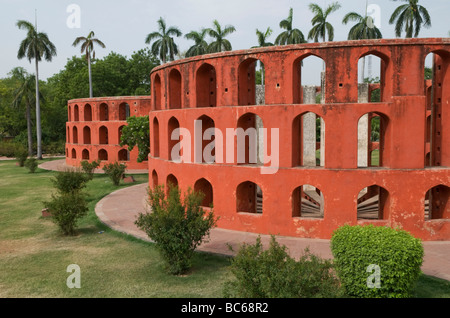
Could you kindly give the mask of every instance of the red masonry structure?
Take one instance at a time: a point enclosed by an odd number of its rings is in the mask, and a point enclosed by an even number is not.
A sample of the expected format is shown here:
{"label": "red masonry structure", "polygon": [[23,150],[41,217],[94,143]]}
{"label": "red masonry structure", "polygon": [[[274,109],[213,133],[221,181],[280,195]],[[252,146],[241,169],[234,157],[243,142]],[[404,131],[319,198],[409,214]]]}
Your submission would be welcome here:
{"label": "red masonry structure", "polygon": [[101,160],[101,166],[107,163],[116,161],[126,163],[128,169],[147,169],[148,162],[137,163],[138,149],[128,152],[127,147],[120,147],[120,137],[122,128],[128,123],[126,121],[129,116],[147,116],[151,108],[151,101],[150,97],[106,97],[104,98],[82,99],[70,100],[68,103],[68,121],[66,125],[66,164],[70,166],[80,166],[81,161],[88,161]]}
{"label": "red masonry structure", "polygon": [[[190,187],[205,193],[204,207],[213,206],[220,228],[265,234],[328,239],[337,228],[345,224],[371,224],[402,228],[425,240],[450,240],[450,39],[392,39],[320,43],[262,48],[205,55],[164,64],[152,71],[152,109],[150,116],[151,153],[148,160],[150,186],[173,183],[184,190]],[[308,56],[314,56],[323,60],[322,89],[314,88],[313,99],[307,98],[307,87],[302,84],[302,66]],[[369,55],[379,61],[379,86],[365,85],[358,81],[358,61]],[[259,62],[264,65],[265,86],[259,104],[255,78]],[[427,56],[433,58],[433,79],[425,82],[424,69]],[[379,88],[380,101],[370,102],[371,92]]]}

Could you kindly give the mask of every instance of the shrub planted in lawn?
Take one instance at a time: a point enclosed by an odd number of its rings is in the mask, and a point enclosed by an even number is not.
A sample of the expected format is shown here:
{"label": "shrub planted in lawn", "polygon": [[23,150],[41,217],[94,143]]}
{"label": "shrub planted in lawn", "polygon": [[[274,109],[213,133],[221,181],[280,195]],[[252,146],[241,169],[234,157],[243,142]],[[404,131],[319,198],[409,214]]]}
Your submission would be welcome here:
{"label": "shrub planted in lawn", "polygon": [[38,163],[36,158],[30,157],[32,158],[28,158],[24,163],[25,167],[28,168],[28,169],[30,173],[34,173],[36,170],[38,166]]}
{"label": "shrub planted in lawn", "polygon": [[151,213],[143,213],[139,214],[136,224],[140,229],[144,230],[151,239],[155,242],[157,247],[166,263],[168,272],[172,274],[180,274],[184,273],[191,268],[191,259],[196,248],[210,232],[211,228],[215,226],[216,221],[212,210],[206,213],[201,206],[203,198],[202,194],[194,192],[190,189],[184,194],[184,200],[181,201],[178,187],[169,187],[169,192],[167,198],[163,186],[159,186],[154,189],[149,191],[149,201],[151,208]]}
{"label": "shrub planted in lawn", "polygon": [[347,225],[335,230],[331,240],[331,248],[335,261],[335,267],[347,295],[355,297],[385,298],[402,297],[410,297],[421,272],[421,266],[423,261],[424,251],[420,240],[403,230],[398,230],[387,227],[363,226],[351,226]]}
{"label": "shrub planted in lawn", "polygon": [[103,169],[108,176],[109,176],[112,181],[114,185],[118,186],[120,183],[120,181],[123,177],[127,166],[126,165],[121,163],[115,162],[116,163],[105,164],[103,168]]}
{"label": "shrub planted in lawn", "polygon": [[28,150],[23,147],[18,147],[15,152],[15,158],[17,159],[17,163],[18,161],[20,167],[24,167],[26,161],[28,157]]}
{"label": "shrub planted in lawn", "polygon": [[254,245],[248,244],[243,244],[236,255],[232,260],[231,270],[236,278],[224,284],[224,296],[242,298],[302,298],[325,297],[340,297],[339,281],[334,274],[331,261],[322,259],[306,250],[298,261],[290,257],[285,246],[280,246],[273,235],[269,247],[264,251],[260,236]]}
{"label": "shrub planted in lawn", "polygon": [[94,175],[94,170],[100,166],[100,160],[96,160],[98,161],[91,161],[93,162],[86,161],[82,161],[81,164],[82,169],[87,176],[88,176],[90,180],[92,180]]}
{"label": "shrub planted in lawn", "polygon": [[82,172],[74,169],[68,169],[61,172],[57,172],[54,178],[50,179],[56,189],[61,193],[66,193],[77,192],[86,187],[86,183],[90,180],[88,176]]}

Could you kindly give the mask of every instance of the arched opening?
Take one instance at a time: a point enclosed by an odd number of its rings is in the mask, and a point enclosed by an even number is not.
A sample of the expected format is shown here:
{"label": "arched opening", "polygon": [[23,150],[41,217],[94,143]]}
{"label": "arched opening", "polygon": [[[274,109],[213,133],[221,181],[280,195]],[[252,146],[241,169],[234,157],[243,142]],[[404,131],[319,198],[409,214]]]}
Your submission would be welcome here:
{"label": "arched opening", "polygon": [[75,105],[74,108],[74,121],[77,122],[79,121],[79,109],[78,105]]}
{"label": "arched opening", "polygon": [[197,70],[196,77],[196,89],[197,103],[197,107],[214,107],[217,105],[216,101],[217,97],[216,90],[216,73],[215,69],[212,65],[205,63]]}
{"label": "arched opening", "polygon": [[86,104],[84,107],[84,121],[92,121],[92,108],[90,104]]}
{"label": "arched opening", "polygon": [[325,102],[325,84],[326,64],[324,60],[317,56],[309,54],[310,55],[303,56],[296,59],[293,64],[293,103],[298,104],[319,104]]}
{"label": "arched opening", "polygon": [[179,144],[181,140],[180,131],[180,126],[178,121],[175,117],[171,117],[169,120],[168,125],[168,156],[169,160],[175,161],[179,161],[180,160],[182,155],[181,152],[180,144]]}
{"label": "arched opening", "polygon": [[108,121],[109,119],[109,112],[108,105],[105,103],[101,103],[99,107],[99,120],[102,121]]}
{"label": "arched opening", "polygon": [[155,158],[159,158],[160,154],[160,147],[159,128],[159,122],[157,118],[155,117],[153,121],[153,146],[154,156]]}
{"label": "arched opening", "polygon": [[78,143],[78,130],[76,126],[74,126],[73,129],[73,134],[72,132],[73,138],[73,143],[76,144]]}
{"label": "arched opening", "polygon": [[253,58],[249,58],[240,63],[238,70],[238,104],[242,106],[251,105],[258,105],[265,104],[265,91],[264,86],[265,82],[264,71],[264,64],[259,60]]}
{"label": "arched opening", "polygon": [[123,132],[123,127],[124,129],[125,125],[123,125],[119,127],[118,132],[118,144],[120,144]]}
{"label": "arched opening", "polygon": [[450,94],[448,89],[450,81],[450,52],[444,51],[433,51],[426,56],[425,61],[424,79],[425,93],[427,97],[427,108],[426,112],[427,118],[427,139],[425,147],[429,150],[430,155],[425,164],[427,166],[450,166],[450,151],[448,146],[450,143],[450,131],[449,127],[450,119],[450,113],[447,106],[450,102]]}
{"label": "arched opening", "polygon": [[90,127],[86,126],[83,129],[83,143],[88,145],[91,144],[91,131]]}
{"label": "arched opening", "polygon": [[130,107],[128,103],[121,103],[119,106],[119,120],[122,121],[126,121],[129,116],[130,118]]}
{"label": "arched opening", "polygon": [[317,188],[311,185],[305,185],[297,187],[293,192],[292,195],[292,217],[315,218],[324,218],[324,197],[322,192]]}
{"label": "arched opening", "polygon": [[172,109],[180,109],[181,107],[181,93],[182,83],[181,74],[178,70],[174,69],[172,69],[169,74],[169,108]]}
{"label": "arched opening", "polygon": [[203,115],[197,119],[197,125],[201,124],[201,137],[197,136],[197,140],[201,138],[202,143],[201,154],[199,153],[198,155],[201,155],[201,163],[215,163],[215,135],[212,135],[210,141],[205,137],[205,132],[209,129],[215,129],[215,123],[213,119],[205,115]]}
{"label": "arched opening", "polygon": [[99,130],[99,144],[108,144],[109,139],[108,134],[108,128],[104,126],[101,126]]}
{"label": "arched opening", "polygon": [[361,190],[358,195],[357,202],[357,220],[379,220],[388,219],[389,215],[389,208],[388,204],[389,194],[387,190],[377,185],[372,185]]}
{"label": "arched opening", "polygon": [[72,149],[72,159],[76,159],[77,157],[76,150],[74,149]]}
{"label": "arched opening", "polygon": [[425,220],[444,219],[450,219],[450,187],[443,185],[439,185],[432,188],[426,193],[425,200]]}
{"label": "arched opening", "polygon": [[364,114],[358,121],[358,167],[379,167],[383,166],[383,151],[385,147],[385,137],[389,121],[387,116],[379,113],[371,113]]}
{"label": "arched opening", "polygon": [[166,190],[167,196],[169,195],[170,191],[170,189],[174,187],[178,187],[178,181],[176,177],[172,174],[171,174],[167,176],[166,181]]}
{"label": "arched opening", "polygon": [[118,153],[118,160],[121,161],[129,161],[130,159],[130,155],[128,150],[126,149],[121,149]]}
{"label": "arched opening", "polygon": [[162,96],[162,88],[160,76],[157,73],[154,78],[153,85],[153,91],[154,105],[154,109],[157,110],[161,110],[162,108],[161,102]]}
{"label": "arched opening", "polygon": [[152,172],[152,181],[153,189],[154,189],[159,185],[158,176],[157,172],[154,169]]}
{"label": "arched opening", "polygon": [[239,214],[243,212],[247,213],[262,214],[263,212],[263,193],[261,188],[256,184],[250,181],[246,181],[238,185],[236,192],[236,209]]}
{"label": "arched opening", "polygon": [[358,61],[358,103],[385,102],[390,98],[391,93],[385,90],[389,88],[386,81],[388,77],[386,75],[390,66],[389,63],[389,58],[385,55],[379,52],[371,51],[362,55]]}
{"label": "arched opening", "polygon": [[194,186],[194,191],[202,193],[203,197],[202,201],[201,206],[206,207],[212,207],[213,203],[213,190],[212,186],[209,181],[205,180],[207,179],[202,178],[202,179],[197,180]]}
{"label": "arched opening", "polygon": [[293,141],[292,150],[292,166],[299,166],[312,167],[317,166],[321,167],[325,166],[325,121],[318,115],[312,112],[309,112],[299,115],[294,119],[292,127],[292,143]]}
{"label": "arched opening", "polygon": [[90,155],[88,150],[86,149],[85,148],[82,152],[82,160],[88,160],[90,159]]}
{"label": "arched opening", "polygon": [[70,122],[72,119],[72,113],[71,115],[72,110],[71,106],[68,106],[68,121]]}
{"label": "arched opening", "polygon": [[106,150],[104,149],[100,149],[98,152],[98,159],[102,161],[107,161],[108,159],[108,154]]}
{"label": "arched opening", "polygon": [[260,116],[253,113],[248,113],[241,116],[238,120],[237,125],[236,136],[237,140],[236,144],[237,152],[237,164],[262,164],[264,161],[264,143],[263,122]]}
{"label": "arched opening", "polygon": [[70,129],[71,128],[67,127],[67,131],[66,136],[67,143],[70,143]]}

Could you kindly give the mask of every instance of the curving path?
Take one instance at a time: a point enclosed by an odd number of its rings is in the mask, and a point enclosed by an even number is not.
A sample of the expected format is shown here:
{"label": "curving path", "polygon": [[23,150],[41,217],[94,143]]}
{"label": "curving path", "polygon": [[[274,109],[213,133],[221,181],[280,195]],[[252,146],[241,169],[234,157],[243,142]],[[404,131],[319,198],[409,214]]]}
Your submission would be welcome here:
{"label": "curving path", "polygon": [[[138,229],[134,223],[137,216],[140,212],[145,212],[148,207],[146,202],[147,184],[141,184],[116,191],[105,197],[97,204],[95,210],[97,215],[102,222],[113,229],[133,236],[141,239],[149,241],[149,239],[144,232]],[[425,255],[422,270],[425,274],[445,279],[450,281],[450,241],[441,241],[437,242],[424,242]],[[197,250],[208,252],[229,255],[233,255],[228,246],[231,245],[235,250],[244,242],[253,244],[258,236],[257,234],[220,229],[217,228],[212,230],[209,240],[201,245]],[[277,242],[286,246],[289,250],[291,257],[297,257],[301,255],[305,248],[309,247],[311,252],[323,258],[332,258],[332,254],[330,249],[329,240],[311,239],[287,237],[283,237],[277,236]],[[264,245],[267,246],[270,241],[270,235],[260,235]]]}

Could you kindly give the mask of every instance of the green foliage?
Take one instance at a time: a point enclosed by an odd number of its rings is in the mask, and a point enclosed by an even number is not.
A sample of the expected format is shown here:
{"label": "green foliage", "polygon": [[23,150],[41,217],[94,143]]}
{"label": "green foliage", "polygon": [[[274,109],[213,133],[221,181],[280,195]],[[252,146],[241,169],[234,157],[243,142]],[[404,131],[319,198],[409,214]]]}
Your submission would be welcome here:
{"label": "green foliage", "polygon": [[254,245],[248,244],[243,244],[232,261],[231,270],[235,277],[232,281],[226,282],[224,286],[224,296],[242,298],[302,298],[325,297],[336,297],[340,296],[339,282],[333,273],[331,261],[322,259],[306,250],[298,261],[290,257],[285,246],[280,246],[273,235],[269,247],[264,251],[260,236]]}
{"label": "green foliage", "polygon": [[159,186],[154,189],[149,191],[149,201],[151,208],[151,213],[141,213],[135,223],[140,229],[144,230],[151,239],[155,242],[158,249],[166,263],[168,272],[172,274],[182,274],[188,271],[192,265],[191,261],[195,248],[202,243],[204,237],[209,235],[211,228],[215,227],[216,221],[212,210],[206,213],[201,206],[203,198],[203,194],[194,192],[190,189],[185,193],[183,201],[181,201],[179,188],[170,185],[167,198],[163,186]]}
{"label": "green foliage", "polygon": [[35,173],[36,170],[38,166],[38,163],[36,158],[31,157],[25,160],[24,165],[30,172],[31,173]]}
{"label": "green foliage", "polygon": [[[388,298],[410,297],[421,272],[421,267],[423,260],[424,251],[420,240],[415,238],[405,231],[386,227],[364,226],[353,226],[345,225],[334,232],[331,241],[331,248],[335,261],[336,270],[347,295],[355,297]],[[372,272],[367,269],[372,264],[379,266],[380,272],[380,288],[370,288],[368,283],[371,278]]]}
{"label": "green foliage", "polygon": [[5,142],[0,142],[0,156],[4,156],[10,158],[12,158],[16,157],[17,152],[20,145],[17,144],[9,141]]}
{"label": "green foliage", "polygon": [[140,162],[147,160],[150,149],[150,143],[149,120],[149,115],[146,116],[139,117],[133,116],[128,118],[127,121],[128,125],[123,127],[122,132],[120,143],[121,146],[128,146],[128,150],[131,152],[137,145],[139,152],[137,161]]}
{"label": "green foliage", "polygon": [[98,161],[91,161],[93,162],[86,161],[82,161],[81,164],[82,169],[86,175],[87,175],[89,180],[92,180],[94,175],[94,170],[100,166],[100,160],[96,160]]}
{"label": "green foliage", "polygon": [[15,151],[15,158],[16,158],[18,162],[20,167],[24,167],[26,161],[28,157],[28,150],[23,147],[17,147]]}
{"label": "green foliage", "polygon": [[74,235],[77,221],[83,217],[87,214],[88,208],[87,203],[85,199],[85,195],[79,191],[73,191],[75,192],[62,193],[57,196],[52,194],[52,200],[44,203],[48,209],[52,216],[54,223],[58,225],[61,231],[65,235]]}
{"label": "green foliage", "polygon": [[65,194],[70,193],[79,192],[86,187],[86,183],[91,179],[80,171],[73,169],[68,169],[68,170],[57,172],[55,176],[51,180],[52,183],[57,190],[61,193]]}
{"label": "green foliage", "polygon": [[121,163],[115,162],[116,163],[112,163],[106,164],[104,165],[103,169],[105,172],[110,178],[114,185],[118,186],[120,183],[120,181],[123,177],[127,166],[126,165]]}

